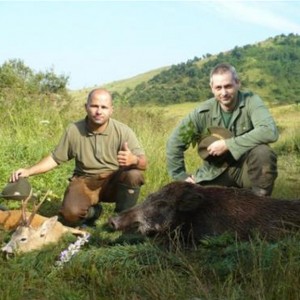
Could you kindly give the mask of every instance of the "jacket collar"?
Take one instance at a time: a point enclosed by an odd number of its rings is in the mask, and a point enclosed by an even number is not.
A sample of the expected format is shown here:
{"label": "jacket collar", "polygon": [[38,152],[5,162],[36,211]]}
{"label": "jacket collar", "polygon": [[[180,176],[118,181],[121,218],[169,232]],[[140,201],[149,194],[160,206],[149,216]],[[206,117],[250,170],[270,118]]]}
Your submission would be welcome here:
{"label": "jacket collar", "polygon": [[[216,126],[222,126],[223,124],[222,125],[221,107],[218,101],[214,98],[213,97],[214,100],[211,113],[212,113],[212,123]],[[238,90],[237,98],[238,98],[237,102],[238,102],[234,110],[233,109],[233,114],[230,122],[229,127],[230,128],[232,124],[233,124],[235,120],[240,114],[241,109],[245,106],[245,97],[243,93],[239,91]]]}

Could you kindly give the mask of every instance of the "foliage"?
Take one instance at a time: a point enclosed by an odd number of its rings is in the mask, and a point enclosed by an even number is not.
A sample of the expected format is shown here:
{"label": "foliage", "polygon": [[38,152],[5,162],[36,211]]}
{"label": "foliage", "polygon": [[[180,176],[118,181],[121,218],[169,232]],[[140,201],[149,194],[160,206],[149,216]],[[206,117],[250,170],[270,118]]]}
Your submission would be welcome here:
{"label": "foliage", "polygon": [[31,69],[25,65],[23,61],[18,59],[14,59],[4,62],[0,68],[0,99],[6,99],[7,96],[18,98],[16,97],[20,97],[29,96],[33,98],[38,98],[41,96],[44,98],[47,94],[52,96],[52,101],[54,96],[60,95],[67,96],[67,91],[66,86],[68,82],[68,76],[61,75],[59,76],[55,74],[53,69],[49,70],[45,72],[40,72],[36,73]]}
{"label": "foliage", "polygon": [[196,145],[199,141],[201,137],[196,131],[196,129],[194,123],[190,120],[188,124],[186,126],[182,126],[180,129],[180,136],[182,140],[186,145],[190,145],[191,144],[194,148]]}
{"label": "foliage", "polygon": [[39,86],[39,90],[44,93],[54,93],[65,92],[66,90],[66,86],[68,82],[68,77],[67,77],[63,75],[58,76],[55,74],[53,69],[52,69],[50,70],[49,70],[44,73],[40,72],[35,76]]}
{"label": "foliage", "polygon": [[80,237],[78,237],[75,243],[71,243],[66,250],[65,250],[61,252],[59,260],[56,261],[56,268],[63,268],[64,264],[65,264],[71,260],[71,258],[79,252],[82,246],[88,242],[90,235],[89,233],[85,233],[84,236]]}
{"label": "foliage", "polygon": [[[155,240],[137,235],[112,232],[107,226],[107,218],[113,214],[113,204],[103,203],[104,212],[95,229],[89,228],[90,237],[88,242],[60,268],[56,268],[56,263],[60,258],[63,250],[72,248],[76,243],[74,236],[66,236],[56,245],[49,245],[43,249],[7,260],[0,258],[3,277],[0,283],[1,299],[129,299],[245,299],[298,299],[300,296],[298,287],[300,275],[298,248],[298,235],[272,243],[268,243],[258,238],[248,242],[237,242],[234,236],[228,234],[217,237],[205,238],[192,249],[177,248],[167,249],[157,244]],[[21,99],[10,106],[10,118],[4,117],[7,108],[0,108],[0,116],[4,121],[1,128],[3,146],[0,150],[2,164],[0,168],[2,186],[13,168],[31,164],[49,152],[56,143],[69,117],[50,104],[37,106],[29,103],[22,103]],[[185,104],[171,106],[167,108],[146,107],[117,107],[114,117],[130,125],[138,134],[146,150],[149,161],[149,168],[146,173],[146,183],[143,187],[140,201],[148,194],[169,181],[165,166],[165,141],[178,120],[178,116]],[[72,168],[71,164],[63,165],[51,172],[30,179],[35,192],[43,193],[50,188],[53,192],[51,201],[45,201],[39,213],[49,216],[57,211]],[[300,197],[300,191],[298,181],[299,159],[296,152],[286,156],[288,148],[280,147],[279,162],[279,174],[274,193],[278,197]],[[281,130],[282,138],[274,145],[275,149],[284,141],[294,137],[293,132],[297,132],[298,124],[294,118],[288,118],[296,112],[293,105],[272,110]],[[196,154],[192,151],[185,153],[189,170],[193,171],[199,164],[195,158]],[[10,233],[0,232],[0,242],[4,243],[9,239]],[[50,124],[39,124],[46,116]],[[3,201],[0,203],[9,206],[14,201]],[[76,119],[82,117],[83,112],[77,111]],[[24,113],[19,114],[21,106]]]}
{"label": "foliage", "polygon": [[[229,52],[212,55],[208,54],[200,58],[196,57],[186,62],[171,66],[149,79],[145,79],[129,90],[123,91],[116,94],[118,101],[125,102],[130,105],[153,104],[163,106],[176,103],[204,101],[212,96],[209,85],[209,74],[211,69],[217,64],[221,62],[227,62],[235,66],[240,75],[243,87],[256,93],[260,94],[263,99],[273,105],[299,103],[299,88],[298,79],[300,75],[300,36],[295,34],[281,35],[253,45],[237,46]],[[111,90],[115,90],[116,84]]]}
{"label": "foliage", "polygon": [[[103,203],[103,214],[94,227],[86,229],[90,235],[87,243],[78,242],[74,236],[67,235],[57,244],[7,260],[2,256],[0,260],[2,277],[0,283],[0,292],[2,300],[33,299],[121,299],[125,300],[154,299],[194,300],[199,299],[299,299],[300,270],[299,257],[299,233],[271,243],[257,237],[250,241],[237,241],[233,235],[227,234],[215,237],[206,237],[191,249],[176,246],[169,250],[156,243],[155,239],[141,237],[137,234],[124,234],[113,232],[107,225],[107,220],[114,212],[113,204]],[[35,163],[50,152],[55,146],[67,123],[83,117],[84,109],[73,109],[76,103],[72,102],[72,111],[67,105],[70,99],[68,95],[53,99],[56,93],[42,93],[37,90],[33,80],[36,74],[25,66],[16,62],[15,64],[2,66],[0,74],[6,81],[7,85],[0,87],[0,116],[1,120],[0,135],[2,143],[0,150],[0,185],[4,186],[12,170]],[[149,169],[145,172],[146,182],[142,189],[139,201],[143,201],[144,197],[170,181],[166,171],[165,144],[170,132],[183,115],[194,107],[193,103],[180,103],[163,107],[144,105],[131,108],[119,101],[115,108],[114,117],[132,127],[139,137],[145,149],[149,162]],[[299,108],[297,104],[273,107],[271,111],[280,129],[280,138],[273,146],[278,155],[279,173],[273,196],[285,198],[300,198],[299,173]],[[51,189],[50,201],[45,201],[39,211],[43,215],[50,216],[57,213],[69,177],[72,173],[73,166],[71,162],[60,166],[51,172],[30,178],[35,194],[40,195]],[[188,172],[193,173],[201,163],[192,147],[186,151],[185,156]],[[12,208],[20,206],[19,202],[0,199],[0,204]],[[3,244],[9,240],[10,232],[0,231],[0,243]],[[61,260],[67,261],[60,268],[56,268],[56,261]],[[61,256],[63,249],[68,249],[68,256]],[[190,138],[193,132],[192,126],[187,131]],[[184,72],[183,66],[178,66],[178,71]],[[191,64],[198,62],[196,57]],[[213,59],[208,53],[206,58]]]}

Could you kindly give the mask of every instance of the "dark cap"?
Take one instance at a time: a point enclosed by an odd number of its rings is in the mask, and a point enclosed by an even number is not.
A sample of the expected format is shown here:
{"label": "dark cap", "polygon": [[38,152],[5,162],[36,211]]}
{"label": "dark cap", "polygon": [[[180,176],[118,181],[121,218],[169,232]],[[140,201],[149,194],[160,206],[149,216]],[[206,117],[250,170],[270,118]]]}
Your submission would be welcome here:
{"label": "dark cap", "polygon": [[2,192],[1,194],[0,192],[0,198],[3,198],[13,200],[21,200],[25,199],[29,196],[30,196],[32,188],[27,178],[20,177],[17,181],[13,182],[9,182],[4,188]]}
{"label": "dark cap", "polygon": [[[205,160],[209,159],[207,158],[213,159],[208,152],[207,149],[213,142],[226,139],[233,137],[233,135],[228,129],[221,127],[211,127],[209,128],[208,129],[208,135],[204,136],[202,140],[200,142],[198,148],[198,152],[201,158]],[[218,159],[217,156],[216,159]]]}

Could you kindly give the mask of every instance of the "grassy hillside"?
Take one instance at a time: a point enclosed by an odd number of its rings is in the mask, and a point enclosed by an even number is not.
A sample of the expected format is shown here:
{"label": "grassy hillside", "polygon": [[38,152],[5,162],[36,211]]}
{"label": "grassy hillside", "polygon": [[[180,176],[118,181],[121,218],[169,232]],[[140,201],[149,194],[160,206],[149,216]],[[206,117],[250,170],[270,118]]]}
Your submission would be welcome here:
{"label": "grassy hillside", "polygon": [[[163,67],[158,69],[157,69],[141,74],[135,76],[124,80],[116,81],[102,85],[101,87],[108,89],[108,90],[113,92],[113,93],[118,95],[126,93],[126,91],[131,90],[133,90],[135,87],[143,82],[148,81],[155,76],[159,74],[163,71],[168,69],[170,67]],[[78,90],[70,91],[70,95],[74,98],[76,102],[83,103],[91,89],[96,88],[94,87],[89,87],[91,88],[87,88]]]}
{"label": "grassy hillside", "polygon": [[[104,210],[95,227],[87,229],[91,236],[88,243],[68,262],[57,268],[56,264],[62,253],[76,239],[72,236],[66,236],[58,243],[28,254],[17,256],[8,260],[3,256],[0,257],[1,274],[0,289],[1,300],[38,299],[69,299],[76,300],[99,299],[146,300],[247,299],[300,299],[299,233],[279,240],[268,242],[257,237],[245,242],[237,241],[234,235],[227,234],[217,237],[205,238],[192,248],[179,247],[174,240],[174,248],[167,248],[159,245],[155,239],[142,237],[135,234],[123,234],[111,231],[107,225],[107,219],[113,214],[114,204],[103,203]],[[18,72],[8,72],[11,68],[0,68],[0,77],[10,79],[0,90],[0,116],[1,120],[0,135],[2,146],[0,150],[0,186],[4,187],[12,171],[20,167],[32,165],[50,152],[56,145],[67,123],[82,118],[85,114],[83,104],[89,90],[74,91],[71,100],[64,90],[50,93],[56,81],[61,82],[63,78],[46,83],[47,93],[40,92],[41,84],[29,85],[30,81],[37,83],[34,73],[28,78],[18,78]],[[130,104],[129,97],[141,83],[149,82],[161,74],[182,68],[177,66],[142,74],[127,81],[115,82],[109,86],[117,96],[117,103],[113,116],[133,128],[144,146],[149,162],[149,167],[145,173],[146,183],[141,190],[140,202],[149,194],[171,180],[167,174],[165,153],[166,141],[171,131],[181,118],[194,108],[201,101],[193,102],[172,103],[163,107],[149,102],[145,110],[145,105],[122,105],[121,96],[127,91],[125,102]],[[278,125],[280,132],[280,139],[272,145],[278,155],[279,176],[276,181],[273,196],[280,198],[300,198],[299,170],[300,166],[300,105],[293,103],[276,106],[270,104],[270,109]],[[73,169],[73,162],[69,162],[47,173],[29,178],[35,194],[40,197],[50,190],[49,196],[38,212],[46,216],[56,215]],[[201,163],[195,149],[191,148],[186,152],[187,168],[192,174]],[[13,209],[20,207],[20,202],[0,199],[0,204]],[[3,244],[9,240],[11,233],[0,230],[0,243]],[[215,58],[209,57],[195,63],[203,68]],[[12,65],[14,71],[23,70],[23,65],[16,67]],[[208,84],[207,77],[202,83]]]}
{"label": "grassy hillside", "polygon": [[[285,104],[299,103],[300,88],[298,82],[300,75],[300,35],[289,34],[291,35],[280,35],[252,45],[237,46],[230,51],[213,55],[207,54],[200,58],[196,57],[185,62],[175,65],[146,73],[127,80],[124,80],[106,85],[114,94],[116,102],[126,103],[132,105],[143,105],[147,104],[166,105],[177,103],[190,102],[199,102],[211,97],[209,85],[209,72],[215,65],[221,62],[229,62],[235,66],[241,78],[243,89],[250,90],[258,94],[267,102],[273,106]],[[74,92],[74,97],[82,97],[82,91]],[[84,94],[88,93],[85,89]]]}
{"label": "grassy hillside", "polygon": [[[6,275],[1,277],[0,287],[1,299],[6,300],[31,299],[72,299],[76,300],[97,299],[121,299],[125,300],[142,299],[152,300],[212,299],[299,299],[300,267],[298,262],[299,254],[299,235],[291,236],[279,241],[269,242],[255,238],[249,242],[238,242],[230,235],[204,239],[192,249],[177,247],[167,249],[157,244],[154,239],[143,238],[138,235],[113,232],[107,227],[107,219],[113,212],[114,205],[105,203],[103,213],[95,228],[88,229],[91,235],[89,242],[68,262],[59,269],[56,265],[62,251],[75,241],[74,236],[67,236],[55,245],[50,245],[41,250],[7,260],[0,256],[1,273]],[[10,173],[18,167],[30,165],[40,159],[52,150],[62,132],[65,125],[72,118],[77,119],[83,116],[83,110],[77,110],[71,105],[68,110],[59,110],[49,102],[38,105],[20,99],[9,106],[0,108],[2,146],[0,150],[0,186],[4,186]],[[165,142],[171,131],[182,116],[195,107],[196,103],[181,103],[162,108],[155,106],[144,108],[117,107],[115,113],[116,118],[128,124],[136,131],[144,146],[149,160],[149,167],[146,173],[146,184],[142,187],[141,202],[146,195],[170,181],[166,171],[165,150]],[[287,198],[300,198],[299,171],[300,166],[299,153],[300,149],[299,120],[300,107],[294,104],[271,109],[282,132],[279,141],[273,145],[279,156],[279,174],[273,196]],[[48,173],[29,178],[36,194],[43,195],[49,190],[53,191],[40,209],[40,213],[47,216],[56,214],[74,164],[67,163]],[[187,153],[187,167],[192,173],[201,162],[192,147]],[[21,203],[1,199],[0,204],[13,208],[19,207]],[[0,244],[9,240],[10,233],[0,230]]]}

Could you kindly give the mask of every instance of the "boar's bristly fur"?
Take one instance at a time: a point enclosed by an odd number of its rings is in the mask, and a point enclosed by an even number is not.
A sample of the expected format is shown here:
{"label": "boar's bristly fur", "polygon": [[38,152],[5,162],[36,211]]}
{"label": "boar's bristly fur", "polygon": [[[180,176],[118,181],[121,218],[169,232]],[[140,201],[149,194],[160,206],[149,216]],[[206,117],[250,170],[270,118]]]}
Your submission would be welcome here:
{"label": "boar's bristly fur", "polygon": [[109,224],[116,230],[126,231],[130,229],[135,228],[144,235],[156,234],[161,236],[165,236],[179,228],[181,236],[186,240],[192,237],[194,240],[198,240],[205,236],[222,234],[226,232],[232,232],[240,239],[247,239],[255,232],[260,234],[263,238],[272,239],[277,239],[284,233],[300,229],[300,199],[296,200],[279,199],[257,196],[248,190],[235,188],[217,187],[203,187],[199,185],[185,182],[171,182],[156,192],[149,194],[146,198],[144,202],[109,219]]}

